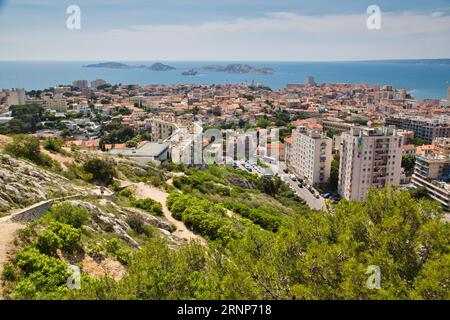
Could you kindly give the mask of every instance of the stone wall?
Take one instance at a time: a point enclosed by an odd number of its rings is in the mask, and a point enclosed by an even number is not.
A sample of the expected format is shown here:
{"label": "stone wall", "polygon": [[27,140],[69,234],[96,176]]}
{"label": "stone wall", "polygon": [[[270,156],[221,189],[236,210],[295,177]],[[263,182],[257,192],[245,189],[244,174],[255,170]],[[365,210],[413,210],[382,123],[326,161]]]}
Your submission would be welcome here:
{"label": "stone wall", "polygon": [[40,218],[54,203],[63,202],[67,200],[71,200],[80,198],[80,195],[71,196],[53,199],[40,202],[20,210],[17,212],[9,216],[4,218],[5,219],[18,222],[26,222],[34,220]]}

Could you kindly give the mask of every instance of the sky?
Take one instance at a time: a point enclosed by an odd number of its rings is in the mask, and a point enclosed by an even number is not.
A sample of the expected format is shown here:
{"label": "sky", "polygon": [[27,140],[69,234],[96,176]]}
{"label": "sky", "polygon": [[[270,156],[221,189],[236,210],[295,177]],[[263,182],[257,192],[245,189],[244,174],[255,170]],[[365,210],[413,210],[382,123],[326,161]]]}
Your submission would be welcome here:
{"label": "sky", "polygon": [[[67,61],[176,61],[204,60],[229,61],[323,61],[434,58],[450,58],[450,0],[237,0],[69,0],[0,0],[0,60]],[[377,5],[381,10],[381,30],[369,30],[366,25],[367,9],[371,5]],[[78,5],[81,11],[81,30],[69,30],[65,21],[70,17],[65,11],[69,5]]]}

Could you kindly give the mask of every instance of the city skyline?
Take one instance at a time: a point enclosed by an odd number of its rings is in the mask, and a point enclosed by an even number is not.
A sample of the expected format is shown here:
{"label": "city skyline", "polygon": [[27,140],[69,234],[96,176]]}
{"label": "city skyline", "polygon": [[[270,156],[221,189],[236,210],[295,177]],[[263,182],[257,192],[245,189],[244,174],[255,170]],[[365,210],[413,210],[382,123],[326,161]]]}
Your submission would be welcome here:
{"label": "city skyline", "polygon": [[[0,1],[0,41],[5,44],[0,53],[0,60],[93,61],[117,60],[122,61],[328,61],[447,58],[450,51],[450,1],[435,0],[424,3],[420,1],[379,1],[375,3],[368,1],[344,1],[337,5],[328,1],[285,1],[278,3],[271,1],[249,1],[245,3],[232,0],[218,7],[216,1],[206,3],[196,0],[187,1],[173,0],[164,2],[136,0],[125,4],[117,1],[96,1],[92,3],[83,0],[76,3],[66,2],[17,0],[19,1]],[[73,4],[81,8],[81,30],[70,30],[66,27],[67,7]],[[368,18],[367,9],[370,5],[378,5],[381,10],[381,30],[369,30],[365,24]]]}

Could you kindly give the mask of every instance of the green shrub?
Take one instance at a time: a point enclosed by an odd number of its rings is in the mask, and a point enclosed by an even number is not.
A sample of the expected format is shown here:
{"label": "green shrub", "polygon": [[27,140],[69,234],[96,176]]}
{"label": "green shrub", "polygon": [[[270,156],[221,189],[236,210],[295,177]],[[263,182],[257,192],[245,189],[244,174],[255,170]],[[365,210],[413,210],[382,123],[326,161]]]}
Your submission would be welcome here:
{"label": "green shrub", "polygon": [[54,138],[50,137],[51,138],[48,138],[44,141],[43,146],[45,149],[51,151],[65,154],[64,149],[63,151],[62,147],[64,143],[64,140],[58,138]]}
{"label": "green shrub", "polygon": [[42,292],[46,293],[55,291],[60,287],[65,285],[68,277],[67,266],[64,262],[56,258],[50,257],[42,253],[37,248],[27,247],[18,252],[16,257],[17,265],[22,271],[22,276],[13,294],[13,298],[18,299],[31,299],[36,297],[38,293]]}
{"label": "green shrub", "polygon": [[79,243],[81,239],[81,230],[74,227],[70,225],[57,222],[52,222],[48,229],[38,234],[36,241],[36,248],[41,252],[50,255],[54,255],[57,249],[61,249],[65,251],[72,252],[79,248]]}
{"label": "green shrub", "polygon": [[36,241],[36,248],[42,253],[48,254],[49,255],[53,255],[55,254],[57,249],[60,248],[61,244],[61,240],[59,236],[54,232],[51,230],[46,230],[38,234]]}
{"label": "green shrub", "polygon": [[84,163],[83,168],[85,172],[92,174],[92,180],[97,181],[106,185],[112,183],[114,176],[115,178],[116,173],[112,164],[110,161],[106,161],[98,158],[94,158],[89,160]]}
{"label": "green shrub", "polygon": [[215,204],[210,201],[200,199],[195,197],[174,192],[167,198],[167,204],[174,218],[183,221],[186,225],[202,235],[207,237],[212,240],[219,239],[226,242],[233,238],[237,237],[237,232],[230,217],[225,216],[226,210],[220,205]]}
{"label": "green shrub", "polygon": [[138,208],[142,209],[150,213],[160,216],[163,214],[162,205],[158,202],[150,198],[146,198],[142,199],[132,199],[131,201],[131,205]]}
{"label": "green shrub", "polygon": [[70,252],[72,252],[79,248],[79,244],[81,239],[81,230],[74,227],[70,225],[56,222],[52,224],[51,229],[60,239],[60,249]]}
{"label": "green shrub", "polygon": [[3,265],[2,279],[6,281],[15,281],[17,277],[16,271],[14,265],[8,262]]}
{"label": "green shrub", "polygon": [[111,238],[113,239],[109,239],[106,243],[106,248],[107,252],[115,254],[119,249],[120,248],[119,241],[115,238]]}
{"label": "green shrub", "polygon": [[7,144],[4,148],[5,153],[17,158],[24,158],[36,164],[48,167],[52,167],[53,163],[52,159],[47,155],[41,153],[40,147],[40,143],[38,138],[30,135],[17,135],[13,137],[13,143]]}
{"label": "green shrub", "polygon": [[119,193],[119,195],[125,197],[130,198],[133,194],[133,193],[130,189],[126,188],[122,190]]}
{"label": "green shrub", "polygon": [[70,225],[76,228],[79,228],[89,220],[90,216],[89,212],[85,208],[73,205],[67,202],[65,202],[58,205],[53,205],[47,214],[54,219],[59,222]]}

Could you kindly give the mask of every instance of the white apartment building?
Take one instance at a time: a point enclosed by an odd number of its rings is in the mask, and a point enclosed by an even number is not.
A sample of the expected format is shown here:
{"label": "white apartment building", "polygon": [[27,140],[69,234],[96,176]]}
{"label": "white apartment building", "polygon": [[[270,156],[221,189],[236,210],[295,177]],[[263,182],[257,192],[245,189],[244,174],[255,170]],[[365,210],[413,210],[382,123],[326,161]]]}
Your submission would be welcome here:
{"label": "white apartment building", "polygon": [[442,153],[440,154],[430,154],[425,156],[417,157],[412,180],[413,185],[417,188],[423,187],[427,189],[429,197],[441,203],[446,210],[450,210],[450,155]]}
{"label": "white apartment building", "polygon": [[106,84],[107,82],[105,80],[101,79],[97,79],[92,81],[91,82],[91,88],[96,89],[101,86]]}
{"label": "white apartment building", "polygon": [[292,131],[292,142],[289,159],[290,167],[299,177],[305,179],[308,184],[324,184],[328,183],[330,175],[332,158],[332,139],[326,137],[321,130],[315,129],[309,129],[301,125]]}
{"label": "white apartment building", "polygon": [[389,127],[375,128],[370,128],[356,127],[341,135],[340,162],[338,189],[339,194],[343,197],[349,200],[354,200],[365,201],[367,193],[372,186],[380,189],[387,185],[398,185],[400,181],[402,155],[403,137],[399,136],[395,129]]}
{"label": "white apartment building", "polygon": [[12,89],[9,93],[7,100],[8,107],[16,105],[24,105],[26,102],[26,97],[25,90],[16,88],[17,89]]}

